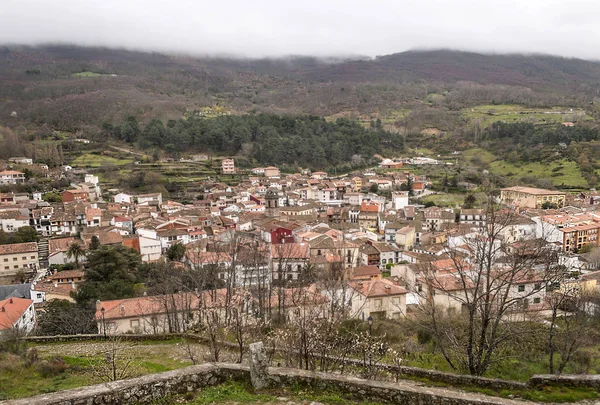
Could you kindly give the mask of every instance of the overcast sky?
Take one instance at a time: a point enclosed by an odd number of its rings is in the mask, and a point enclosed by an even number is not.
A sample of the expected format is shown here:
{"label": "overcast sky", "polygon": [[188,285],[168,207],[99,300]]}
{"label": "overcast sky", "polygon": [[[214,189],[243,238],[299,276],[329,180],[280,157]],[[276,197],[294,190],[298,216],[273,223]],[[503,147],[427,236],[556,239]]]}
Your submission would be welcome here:
{"label": "overcast sky", "polygon": [[311,55],[341,55],[356,54],[374,56],[418,48],[450,48],[494,52],[534,52],[599,59],[600,41],[600,0],[313,0],[34,0],[0,0],[0,43],[35,44],[55,42],[111,46],[148,50],[252,56]]}

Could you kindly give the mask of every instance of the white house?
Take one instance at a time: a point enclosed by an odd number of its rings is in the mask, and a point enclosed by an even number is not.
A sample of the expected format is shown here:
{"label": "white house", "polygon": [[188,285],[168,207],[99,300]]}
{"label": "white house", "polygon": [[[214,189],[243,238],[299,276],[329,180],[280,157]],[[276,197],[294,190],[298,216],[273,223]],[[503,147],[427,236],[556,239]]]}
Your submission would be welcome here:
{"label": "white house", "polygon": [[402,209],[406,206],[409,205],[409,192],[407,191],[398,191],[392,193],[392,205],[393,209],[397,210]]}
{"label": "white house", "polygon": [[116,203],[124,203],[131,204],[133,201],[133,196],[129,194],[125,193],[118,193],[113,197],[113,201]]}
{"label": "white house", "polygon": [[155,239],[149,238],[143,236],[139,236],[139,245],[141,257],[143,262],[153,262],[159,260],[161,256],[162,250],[160,241]]}

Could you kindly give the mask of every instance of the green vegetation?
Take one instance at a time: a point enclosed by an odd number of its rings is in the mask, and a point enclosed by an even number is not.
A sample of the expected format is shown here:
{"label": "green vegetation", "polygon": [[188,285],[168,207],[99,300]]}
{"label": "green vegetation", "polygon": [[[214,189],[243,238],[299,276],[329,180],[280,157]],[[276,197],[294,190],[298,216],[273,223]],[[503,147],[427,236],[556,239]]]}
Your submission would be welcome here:
{"label": "green vegetation", "polygon": [[281,398],[285,398],[286,402],[291,404],[298,403],[312,402],[335,405],[351,404],[356,405],[379,405],[379,403],[368,401],[354,400],[350,394],[331,390],[325,391],[314,390],[309,388],[305,389],[297,386],[291,388],[267,389],[256,392],[249,384],[231,381],[217,386],[207,387],[199,391],[197,395],[190,394],[182,398],[166,398],[155,401],[156,405],[171,404],[177,402],[183,402],[192,405],[227,404],[250,404],[281,403]]}
{"label": "green vegetation", "polygon": [[[97,352],[90,350],[92,354],[79,356],[50,354],[58,352],[50,345],[32,347],[30,350],[40,351],[39,359],[31,363],[24,358],[8,353],[0,353],[0,400],[20,398],[100,383],[104,381],[98,373],[100,363],[105,362],[105,356],[101,349],[97,347]],[[147,349],[130,346],[128,350],[132,361],[129,376],[133,377],[172,370],[184,367],[192,364],[186,361],[175,360],[167,355],[168,351],[162,350],[154,346]],[[98,344],[91,343],[88,347],[93,348]]]}
{"label": "green vegetation", "polygon": [[29,226],[19,228],[16,232],[5,232],[2,230],[0,230],[0,245],[19,243],[36,242],[40,239],[39,234],[35,230],[35,229]]}
{"label": "green vegetation", "polygon": [[72,76],[77,77],[91,77],[106,76],[106,74],[89,71],[83,71],[81,72],[73,73]]}
{"label": "green vegetation", "polygon": [[116,158],[109,156],[105,156],[94,154],[88,153],[79,156],[71,162],[73,166],[86,167],[96,167],[94,168],[105,166],[121,166],[133,163],[133,159],[120,158]]}
{"label": "green vegetation", "polygon": [[548,162],[510,163],[504,160],[497,160],[491,163],[489,168],[490,172],[505,176],[510,179],[516,180],[520,182],[530,183],[529,179],[522,180],[523,177],[532,177],[536,179],[549,179],[552,185],[559,187],[578,188],[587,188],[588,183],[584,177],[576,162],[571,161],[564,159]]}
{"label": "green vegetation", "polygon": [[507,104],[491,105],[487,104],[464,108],[461,112],[465,117],[473,121],[477,120],[486,125],[492,124],[493,122],[502,121],[507,123],[528,122],[538,125],[548,125],[559,124],[566,121],[580,121],[593,119],[583,109],[579,108],[572,109],[568,107],[560,107],[534,108],[513,104]]}
{"label": "green vegetation", "polygon": [[220,116],[213,119],[194,118],[167,121],[166,126],[161,120],[155,119],[142,127],[133,116],[118,125],[107,123],[103,124],[102,129],[105,135],[130,143],[136,143],[143,148],[161,148],[172,154],[187,151],[209,151],[231,155],[242,155],[260,164],[274,164],[282,166],[282,170],[304,166],[321,169],[335,167],[341,172],[374,163],[373,156],[386,150],[402,151],[403,147],[403,137],[383,130],[381,122],[374,122],[369,128],[365,128],[355,121],[341,118],[332,123],[316,116],[280,116],[261,114],[263,115]]}
{"label": "green vegetation", "polygon": [[[465,199],[467,194],[459,193],[443,193],[441,194],[434,194],[426,196],[420,199],[420,202],[424,204],[431,202],[440,207],[447,207],[451,208],[460,207],[465,204]],[[486,201],[486,197],[484,193],[474,193],[476,200],[472,207],[476,208],[481,204],[482,204]]]}

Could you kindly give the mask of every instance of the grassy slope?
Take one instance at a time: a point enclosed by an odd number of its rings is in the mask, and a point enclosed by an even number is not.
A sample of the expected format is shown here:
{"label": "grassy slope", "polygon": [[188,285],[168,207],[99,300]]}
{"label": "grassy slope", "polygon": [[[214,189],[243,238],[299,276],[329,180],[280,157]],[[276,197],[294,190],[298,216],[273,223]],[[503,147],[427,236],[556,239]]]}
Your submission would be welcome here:
{"label": "grassy slope", "polygon": [[463,162],[469,162],[473,157],[478,156],[484,164],[489,165],[489,171],[492,173],[505,176],[518,181],[522,176],[534,176],[538,178],[547,178],[551,180],[555,186],[561,186],[575,188],[587,188],[589,183],[584,179],[576,162],[570,161],[563,159],[551,162],[536,162],[512,164],[502,159],[499,159],[490,152],[480,148],[472,148],[463,152]]}
{"label": "grassy slope", "polygon": [[92,167],[94,168],[104,166],[121,166],[133,163],[133,159],[118,159],[113,157],[97,155],[93,154],[86,153],[79,156],[71,162],[73,166],[86,167]]}
{"label": "grassy slope", "polygon": [[[490,172],[500,174],[510,178],[517,179],[524,176],[534,176],[538,178],[547,178],[551,180],[555,186],[575,188],[587,188],[588,184],[581,172],[576,162],[569,161],[564,159],[548,163],[544,162],[535,162],[520,164],[512,164],[502,160],[496,160],[490,164]],[[562,175],[555,176],[557,173]]]}
{"label": "grassy slope", "polygon": [[565,107],[535,108],[530,108],[519,105],[502,104],[504,105],[480,105],[463,109],[462,112],[463,116],[472,121],[477,119],[482,120],[485,125],[498,121],[510,123],[521,122],[525,121],[537,124],[556,124],[576,119],[578,118],[586,121],[594,119],[586,114],[584,110],[579,108],[572,109]]}

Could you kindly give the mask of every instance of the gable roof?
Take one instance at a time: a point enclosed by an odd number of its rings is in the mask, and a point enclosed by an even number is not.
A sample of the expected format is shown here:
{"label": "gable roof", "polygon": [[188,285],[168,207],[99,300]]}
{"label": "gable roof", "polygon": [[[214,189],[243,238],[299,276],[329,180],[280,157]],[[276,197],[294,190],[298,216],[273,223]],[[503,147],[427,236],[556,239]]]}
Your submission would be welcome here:
{"label": "gable roof", "polygon": [[385,296],[394,296],[406,294],[408,291],[390,281],[385,279],[373,280],[351,282],[350,285],[356,292],[368,298],[373,298]]}
{"label": "gable roof", "polygon": [[25,253],[37,252],[38,248],[36,242],[29,242],[25,243],[18,243],[14,244],[0,245],[0,255],[14,254]]}
{"label": "gable roof", "polygon": [[4,330],[12,328],[19,319],[23,314],[33,303],[32,299],[18,298],[7,298],[7,299],[0,301],[0,330]]}

